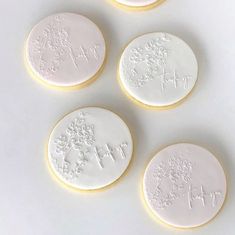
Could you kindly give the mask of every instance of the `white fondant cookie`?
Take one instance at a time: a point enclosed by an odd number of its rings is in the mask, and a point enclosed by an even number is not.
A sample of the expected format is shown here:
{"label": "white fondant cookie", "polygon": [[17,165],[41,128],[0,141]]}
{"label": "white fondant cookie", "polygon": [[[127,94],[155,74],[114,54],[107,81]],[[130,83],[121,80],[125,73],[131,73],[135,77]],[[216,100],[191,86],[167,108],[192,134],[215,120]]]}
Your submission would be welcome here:
{"label": "white fondant cookie", "polygon": [[114,0],[120,4],[122,4],[129,7],[146,7],[159,2],[162,0]]}
{"label": "white fondant cookie", "polygon": [[198,67],[196,58],[193,52],[185,42],[175,36],[165,33],[158,32],[146,34],[135,39],[126,47],[121,57],[119,65],[119,74],[121,85],[126,93],[140,103],[148,106],[157,107],[164,107],[172,105],[178,102],[187,96],[193,88],[196,82],[198,73]]}
{"label": "white fondant cookie", "polygon": [[98,27],[91,21],[87,18],[83,16],[71,13],[63,13],[50,16],[44,19],[33,28],[28,38],[26,45],[26,63],[33,75],[50,85],[67,88],[66,87],[78,86],[82,85],[95,76],[101,68],[104,62],[106,50],[103,36]]}
{"label": "white fondant cookie", "polygon": [[222,206],[226,195],[226,178],[223,170],[217,159],[207,150],[196,145],[183,143],[169,146],[157,153],[150,162],[144,174],[143,184],[144,196],[148,206],[150,207],[154,214],[158,216],[161,220],[170,225],[182,228],[189,228],[203,225],[209,221],[218,213]]}
{"label": "white fondant cookie", "polygon": [[89,190],[101,188],[110,184],[117,180],[124,172],[127,168],[130,162],[132,156],[133,148],[132,138],[129,129],[122,119],[112,112],[101,108],[91,107],[86,108],[82,108],[67,115],[56,125],[50,136],[48,147],[48,158],[51,169],[60,180],[68,185],[78,189]]}

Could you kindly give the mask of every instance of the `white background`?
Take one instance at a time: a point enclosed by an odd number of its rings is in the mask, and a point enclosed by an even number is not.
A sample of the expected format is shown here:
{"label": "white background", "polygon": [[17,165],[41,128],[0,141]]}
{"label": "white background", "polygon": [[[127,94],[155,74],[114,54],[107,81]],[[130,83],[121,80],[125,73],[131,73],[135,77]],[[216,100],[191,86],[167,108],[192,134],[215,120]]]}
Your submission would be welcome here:
{"label": "white background", "polygon": [[[235,4],[233,0],[167,0],[160,6],[150,11],[129,13],[116,8],[104,0],[16,0],[2,1],[0,19],[0,65],[1,72],[0,95],[0,159],[0,235],[7,235],[106,235],[198,234],[209,235],[234,234],[235,208],[234,200],[235,196],[234,182],[235,174],[235,79],[234,75],[235,63]],[[101,106],[115,111],[129,124],[135,140],[135,154],[128,173],[113,187],[100,193],[82,194],[65,189],[54,180],[49,173],[45,163],[45,148],[46,140],[52,127],[63,115],[79,107],[90,105]],[[149,216],[140,198],[140,184],[144,168],[154,152],[166,145],[181,141],[192,142],[206,147],[217,155],[227,173],[229,190],[225,205],[217,217],[207,225],[197,229],[184,231],[172,230],[159,224]],[[51,14],[64,11],[77,12],[88,16],[100,26],[107,41],[108,51],[108,61],[100,78],[88,87],[78,91],[65,92],[50,90],[30,78],[25,69],[23,61],[23,50],[24,42],[31,28],[41,19]],[[192,47],[198,59],[200,67],[199,81],[192,95],[179,107],[166,111],[157,111],[145,110],[135,105],[121,92],[116,79],[116,69],[121,50],[128,41],[141,34],[154,31],[165,31],[181,37]]]}

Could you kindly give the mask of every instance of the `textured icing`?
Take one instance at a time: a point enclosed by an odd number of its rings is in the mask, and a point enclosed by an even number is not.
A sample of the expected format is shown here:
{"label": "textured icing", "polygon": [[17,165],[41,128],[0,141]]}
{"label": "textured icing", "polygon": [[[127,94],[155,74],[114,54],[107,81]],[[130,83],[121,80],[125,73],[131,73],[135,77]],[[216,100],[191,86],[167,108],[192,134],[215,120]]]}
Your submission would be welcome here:
{"label": "textured icing", "polygon": [[143,7],[159,2],[159,0],[115,0],[119,3],[127,6],[134,7]]}
{"label": "textured icing", "polygon": [[105,58],[105,42],[102,34],[96,25],[91,21],[85,17],[80,15],[69,13],[62,13],[50,16],[44,19],[33,28],[28,38],[26,46],[26,60],[29,67],[36,77],[52,85],[64,87],[67,87],[80,85],[95,76],[102,66]]}
{"label": "textured icing", "polygon": [[178,102],[187,96],[195,85],[197,79],[198,69],[197,61],[193,52],[185,42],[175,36],[165,33],[158,32],[160,33],[154,33],[146,34],[135,39],[126,47],[121,57],[119,67],[119,74],[122,85],[127,93],[138,101],[146,105],[160,107],[162,107],[174,104]]}
{"label": "textured icing", "polygon": [[149,164],[144,175],[143,184],[144,196],[148,205],[151,209],[160,219],[168,224],[178,227],[187,228],[199,226],[208,222],[216,215],[221,208],[225,199],[226,193],[226,178],[223,169],[218,161],[210,152],[203,148],[192,144],[183,144],[170,145],[155,155]]}
{"label": "textured icing", "polygon": [[90,107],[88,108],[83,108],[73,112],[64,117],[56,126],[52,132],[49,140],[48,149],[48,155],[49,163],[54,173],[65,183],[76,188],[88,190],[101,188],[110,184],[119,178],[127,168],[131,159],[133,150],[131,134],[126,124],[115,114],[110,111],[100,108]]}

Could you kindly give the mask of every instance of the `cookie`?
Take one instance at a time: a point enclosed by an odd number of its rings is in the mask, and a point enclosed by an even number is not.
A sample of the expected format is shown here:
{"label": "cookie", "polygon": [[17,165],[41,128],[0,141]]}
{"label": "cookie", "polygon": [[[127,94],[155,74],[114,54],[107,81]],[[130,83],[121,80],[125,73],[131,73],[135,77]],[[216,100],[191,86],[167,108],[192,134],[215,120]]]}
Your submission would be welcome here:
{"label": "cookie", "polygon": [[220,210],[225,200],[226,194],[226,179],[224,171],[219,162],[212,153],[205,149],[196,145],[185,143],[181,143],[166,147],[155,155],[146,168],[143,180],[143,191],[145,200],[147,205],[157,218],[169,225],[180,228],[190,228],[200,226],[210,221]]}
{"label": "cookie", "polygon": [[189,95],[196,83],[198,75],[198,66],[196,58],[190,47],[182,40],[177,37],[167,33],[158,32],[154,33],[150,33],[136,38],[125,48],[120,59],[119,68],[119,78],[120,84],[124,92],[134,101],[146,107],[157,108],[164,108],[173,106],[183,100]]}
{"label": "cookie", "polygon": [[111,0],[115,3],[114,4],[121,8],[131,10],[146,10],[151,9],[163,2],[165,0]]}
{"label": "cookie", "polygon": [[45,18],[34,27],[30,33],[26,43],[25,53],[26,65],[31,75],[43,83],[53,87],[64,88],[81,87],[92,81],[101,70],[105,59],[106,50],[104,37],[98,27],[89,19],[81,15],[70,13],[60,13]]}
{"label": "cookie", "polygon": [[127,126],[121,118],[112,112],[105,109],[94,107],[88,107],[79,109],[67,115],[55,126],[50,136],[48,146],[48,162],[51,170],[61,182],[76,189],[89,190],[99,189],[111,184],[121,176],[127,168],[131,160],[133,149],[133,144],[131,134]]}

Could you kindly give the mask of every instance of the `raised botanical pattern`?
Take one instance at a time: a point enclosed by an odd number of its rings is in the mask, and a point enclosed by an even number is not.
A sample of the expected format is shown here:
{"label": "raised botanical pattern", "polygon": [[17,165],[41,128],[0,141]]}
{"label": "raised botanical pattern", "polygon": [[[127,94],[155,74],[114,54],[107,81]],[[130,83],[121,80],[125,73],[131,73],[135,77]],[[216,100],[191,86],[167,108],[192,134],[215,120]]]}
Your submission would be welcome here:
{"label": "raised botanical pattern", "polygon": [[71,29],[64,22],[64,17],[60,15],[56,15],[51,22],[47,24],[41,35],[31,42],[30,51],[30,56],[31,54],[33,64],[39,74],[48,79],[55,75],[56,72],[60,70],[64,62],[69,60],[74,65],[75,69],[79,70],[80,68],[79,62],[82,60],[89,62],[91,58],[98,59],[99,57],[99,52],[100,44],[95,44],[89,47],[82,45],[76,45],[76,47],[72,44],[71,37]]}
{"label": "raised botanical pattern", "polygon": [[161,34],[163,35],[154,38],[146,43],[142,46],[132,48],[130,55],[128,59],[128,66],[126,69],[126,78],[129,83],[132,87],[139,88],[144,87],[148,83],[153,80],[159,80],[161,85],[161,90],[164,91],[171,85],[175,88],[180,88],[187,89],[189,81],[192,77],[191,75],[182,75],[176,68],[172,69],[167,64],[169,56],[171,52],[168,48],[168,44],[173,40],[167,34]]}
{"label": "raised botanical pattern", "polygon": [[[193,166],[191,162],[178,156],[174,156],[166,162],[162,161],[156,168],[153,176],[154,178],[155,188],[151,193],[151,200],[154,204],[156,208],[160,209],[164,209],[172,205],[174,201],[182,195],[185,191],[187,185],[191,180],[192,170]],[[169,185],[169,188],[164,190],[164,185]]]}
{"label": "raised botanical pattern", "polygon": [[155,169],[153,175],[154,184],[154,188],[148,191],[149,196],[152,203],[156,209],[166,209],[176,203],[176,199],[185,198],[185,203],[187,203],[189,209],[192,209],[195,201],[198,200],[200,201],[203,207],[206,207],[206,202],[213,207],[216,207],[218,197],[222,196],[222,191],[216,191],[206,192],[204,185],[197,186],[193,186],[192,173],[193,173],[194,165],[192,162],[180,156],[174,156],[171,157],[168,161],[161,161]]}
{"label": "raised botanical pattern", "polygon": [[111,143],[107,143],[102,146],[97,145],[97,141],[96,137],[95,126],[87,121],[88,113],[80,112],[77,117],[73,119],[67,127],[64,133],[63,133],[54,140],[55,151],[50,153],[55,168],[60,175],[68,181],[72,181],[79,178],[80,174],[85,173],[86,171],[86,167],[91,166],[101,170],[106,167],[104,162],[111,161],[114,165],[118,159],[123,160],[126,158],[126,148],[128,147],[128,143],[125,140],[118,145],[112,145]]}

